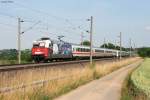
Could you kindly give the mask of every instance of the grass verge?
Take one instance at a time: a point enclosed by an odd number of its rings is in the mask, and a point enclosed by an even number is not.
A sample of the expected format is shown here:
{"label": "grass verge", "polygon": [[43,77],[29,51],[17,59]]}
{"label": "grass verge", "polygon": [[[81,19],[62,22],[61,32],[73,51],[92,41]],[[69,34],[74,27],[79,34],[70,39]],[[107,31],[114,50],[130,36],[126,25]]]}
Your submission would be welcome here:
{"label": "grass verge", "polygon": [[149,64],[150,66],[150,59],[145,59],[145,61],[136,69],[134,69],[136,70],[132,72],[125,81],[122,89],[122,96],[121,100],[150,100],[149,95],[150,90],[148,89],[150,84],[148,86],[149,81],[150,83],[150,78],[148,78],[149,76],[148,72],[150,71]]}

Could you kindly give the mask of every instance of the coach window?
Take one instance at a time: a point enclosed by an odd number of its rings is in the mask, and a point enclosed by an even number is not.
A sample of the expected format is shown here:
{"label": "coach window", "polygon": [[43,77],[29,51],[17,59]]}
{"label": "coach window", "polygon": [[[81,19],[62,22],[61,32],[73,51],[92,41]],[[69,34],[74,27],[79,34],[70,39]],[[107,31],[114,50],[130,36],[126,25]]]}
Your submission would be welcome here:
{"label": "coach window", "polygon": [[85,48],[83,48],[83,52],[85,52]]}
{"label": "coach window", "polygon": [[102,50],[100,50],[100,52],[105,52]]}
{"label": "coach window", "polygon": [[88,49],[85,49],[85,52],[88,52]]}
{"label": "coach window", "polygon": [[87,49],[87,53],[88,52],[91,50]]}
{"label": "coach window", "polygon": [[82,48],[80,48],[80,52],[82,52]]}
{"label": "coach window", "polygon": [[80,48],[79,51],[82,52],[82,48]]}
{"label": "coach window", "polygon": [[79,47],[78,49],[79,53],[81,50]]}
{"label": "coach window", "polygon": [[81,47],[81,52],[83,52],[83,49]]}
{"label": "coach window", "polygon": [[79,51],[79,48],[76,48],[76,51]]}
{"label": "coach window", "polygon": [[81,48],[78,48],[80,53],[81,49]]}
{"label": "coach window", "polygon": [[82,48],[82,52],[84,52],[84,48]]}
{"label": "coach window", "polygon": [[85,48],[83,48],[83,52],[85,52]]}
{"label": "coach window", "polygon": [[74,49],[73,47],[74,51],[76,51],[75,47]]}
{"label": "coach window", "polygon": [[82,52],[85,52],[85,50],[86,49],[82,48]]}

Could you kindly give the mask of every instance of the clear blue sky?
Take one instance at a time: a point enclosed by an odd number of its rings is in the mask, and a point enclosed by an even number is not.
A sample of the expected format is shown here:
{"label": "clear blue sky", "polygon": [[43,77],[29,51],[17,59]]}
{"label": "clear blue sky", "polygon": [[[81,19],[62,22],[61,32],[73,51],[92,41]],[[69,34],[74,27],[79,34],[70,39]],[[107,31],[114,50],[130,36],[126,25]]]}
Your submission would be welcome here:
{"label": "clear blue sky", "polygon": [[89,34],[84,31],[89,29],[89,22],[85,20],[87,19],[92,15],[94,18],[94,46],[100,46],[103,42],[105,37],[107,42],[112,42],[119,41],[118,36],[121,31],[123,34],[123,45],[127,47],[129,46],[129,38],[132,38],[133,42],[138,46],[150,46],[149,37],[150,39],[150,11],[149,13],[150,5],[150,0],[10,0],[14,3],[5,3],[1,2],[7,0],[0,0],[0,49],[9,48],[17,48],[17,17],[21,17],[25,21],[22,25],[22,31],[28,30],[31,26],[32,27],[30,30],[25,32],[22,36],[22,49],[27,48],[32,48],[32,42],[37,39],[43,36],[47,36],[53,39],[57,39],[57,35],[65,35],[64,40],[69,42],[78,43],[81,41],[80,33],[83,32],[86,40],[89,39]]}

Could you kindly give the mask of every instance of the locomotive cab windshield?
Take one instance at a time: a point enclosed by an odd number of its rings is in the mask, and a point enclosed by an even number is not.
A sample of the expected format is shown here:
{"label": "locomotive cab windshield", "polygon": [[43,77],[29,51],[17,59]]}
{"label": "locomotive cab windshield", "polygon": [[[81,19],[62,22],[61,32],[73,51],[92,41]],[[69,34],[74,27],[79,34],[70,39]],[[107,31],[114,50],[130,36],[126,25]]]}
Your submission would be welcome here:
{"label": "locomotive cab windshield", "polygon": [[33,47],[36,48],[42,48],[43,47],[44,48],[45,47],[45,43],[43,42],[39,42],[41,43],[37,43],[33,44]]}
{"label": "locomotive cab windshield", "polygon": [[52,42],[51,44],[50,38],[49,38],[43,37],[45,38],[41,38],[35,41],[34,40],[33,47],[34,48],[51,48],[52,46]]}

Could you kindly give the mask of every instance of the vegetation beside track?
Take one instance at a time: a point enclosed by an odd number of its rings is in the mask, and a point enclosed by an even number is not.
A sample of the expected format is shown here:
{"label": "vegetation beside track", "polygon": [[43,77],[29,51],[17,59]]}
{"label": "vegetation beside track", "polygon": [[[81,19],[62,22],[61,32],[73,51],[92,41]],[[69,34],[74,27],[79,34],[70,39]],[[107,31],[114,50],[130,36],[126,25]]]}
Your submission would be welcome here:
{"label": "vegetation beside track", "polygon": [[150,47],[141,47],[143,48],[138,48],[138,52],[139,56],[144,57],[150,57]]}
{"label": "vegetation beside track", "polygon": [[[3,49],[5,50],[0,50],[0,65],[11,64],[17,64],[18,63],[17,58],[17,50],[15,49]],[[26,49],[21,51],[21,55],[22,63],[28,63],[32,62],[31,54],[31,50],[30,49]]]}
{"label": "vegetation beside track", "polygon": [[[26,70],[26,74],[23,75],[23,73],[18,73],[17,76],[13,76],[15,80],[14,84],[13,81],[9,79],[8,81],[4,80],[8,83],[13,85],[9,85],[11,86],[13,86],[17,83],[22,83],[25,81],[27,83],[32,81],[33,82],[36,80],[43,79],[47,80],[49,78],[55,76],[59,77],[60,76],[68,76],[68,77],[50,81],[46,83],[43,83],[42,86],[38,87],[35,86],[26,88],[20,89],[18,91],[6,94],[1,94],[0,97],[1,100],[11,100],[9,99],[18,100],[22,99],[29,100],[50,100],[54,98],[72,90],[73,89],[74,89],[95,79],[97,79],[101,77],[110,73],[115,70],[138,60],[140,58],[129,58],[131,59],[127,59],[119,61],[119,60],[117,61],[105,63],[96,63],[92,66],[94,67],[85,67],[80,68],[78,67],[73,69],[61,70],[63,69],[56,70],[56,69],[51,72],[48,70],[47,69],[40,72],[40,70],[39,70],[36,72],[34,71],[27,74],[27,72]],[[23,76],[24,77],[24,81],[21,77],[19,76]],[[43,76],[43,71],[45,72]],[[2,83],[1,86],[3,85]],[[8,87],[8,84],[6,84],[7,85]],[[5,87],[5,84],[4,85]]]}
{"label": "vegetation beside track", "polygon": [[120,100],[150,100],[150,76],[149,71],[150,73],[150,58],[146,58],[145,60],[140,67],[135,70],[129,77],[126,81],[122,91],[122,99]]}

